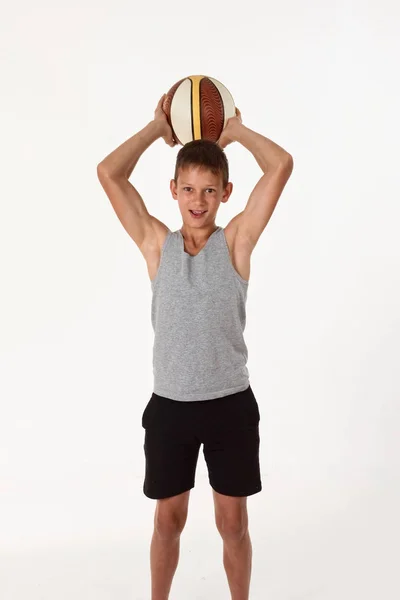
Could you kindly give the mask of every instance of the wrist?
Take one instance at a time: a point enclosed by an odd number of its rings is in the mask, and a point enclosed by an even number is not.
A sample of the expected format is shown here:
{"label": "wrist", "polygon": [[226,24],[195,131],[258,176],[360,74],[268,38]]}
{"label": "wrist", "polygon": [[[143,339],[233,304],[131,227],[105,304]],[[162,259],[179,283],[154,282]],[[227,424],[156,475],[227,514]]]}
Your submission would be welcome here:
{"label": "wrist", "polygon": [[229,136],[232,141],[239,141],[242,133],[245,129],[245,127],[238,119],[232,121]]}
{"label": "wrist", "polygon": [[158,137],[161,137],[165,135],[168,123],[166,121],[159,119],[153,119],[153,120],[149,122],[147,126],[151,132]]}

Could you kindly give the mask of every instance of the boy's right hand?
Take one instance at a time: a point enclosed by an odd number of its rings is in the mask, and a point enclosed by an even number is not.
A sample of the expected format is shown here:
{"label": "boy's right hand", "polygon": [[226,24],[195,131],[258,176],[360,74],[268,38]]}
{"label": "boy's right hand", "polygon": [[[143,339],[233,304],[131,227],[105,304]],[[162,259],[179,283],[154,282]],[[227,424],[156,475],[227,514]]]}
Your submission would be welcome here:
{"label": "boy's right hand", "polygon": [[166,94],[163,94],[159,101],[154,113],[154,121],[160,122],[162,125],[162,137],[167,144],[171,147],[173,147],[178,143],[174,140],[172,129],[168,123],[167,116],[165,112],[162,107]]}

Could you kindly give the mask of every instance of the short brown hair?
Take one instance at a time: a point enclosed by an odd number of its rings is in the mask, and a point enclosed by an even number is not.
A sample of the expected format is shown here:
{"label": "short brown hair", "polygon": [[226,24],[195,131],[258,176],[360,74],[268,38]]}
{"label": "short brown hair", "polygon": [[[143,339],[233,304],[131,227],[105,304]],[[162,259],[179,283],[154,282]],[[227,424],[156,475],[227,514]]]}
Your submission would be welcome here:
{"label": "short brown hair", "polygon": [[176,183],[178,178],[179,169],[191,166],[196,166],[209,169],[215,175],[222,174],[223,189],[229,183],[229,169],[227,157],[223,149],[215,142],[205,139],[199,139],[186,143],[179,151],[177,155],[174,178]]}

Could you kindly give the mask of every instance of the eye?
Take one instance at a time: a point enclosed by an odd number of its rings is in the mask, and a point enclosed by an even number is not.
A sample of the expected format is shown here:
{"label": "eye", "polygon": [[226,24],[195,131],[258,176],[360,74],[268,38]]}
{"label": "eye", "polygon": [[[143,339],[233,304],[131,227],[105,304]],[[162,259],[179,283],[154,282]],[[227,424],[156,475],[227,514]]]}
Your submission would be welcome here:
{"label": "eye", "polygon": [[184,187],[184,189],[183,187],[184,191],[192,189],[189,187]]}
{"label": "eye", "polygon": [[212,188],[208,188],[208,190],[210,190],[212,192],[216,191]]}

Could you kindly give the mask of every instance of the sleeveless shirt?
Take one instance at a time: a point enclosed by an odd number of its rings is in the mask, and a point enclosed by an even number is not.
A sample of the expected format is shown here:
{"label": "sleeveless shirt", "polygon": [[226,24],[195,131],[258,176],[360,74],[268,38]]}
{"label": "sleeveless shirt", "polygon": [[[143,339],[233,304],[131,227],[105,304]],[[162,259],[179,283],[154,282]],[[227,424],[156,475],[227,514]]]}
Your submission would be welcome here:
{"label": "sleeveless shirt", "polygon": [[151,283],[152,294],[151,319],[154,332],[153,363],[154,393],[178,401],[193,401],[214,399],[245,390],[249,385],[249,374],[247,366],[248,353],[243,334],[246,323],[246,306],[248,282],[240,276],[232,264],[223,227],[217,227],[201,250],[194,257],[184,250],[184,239],[180,230],[168,232],[162,248],[158,271]]}

